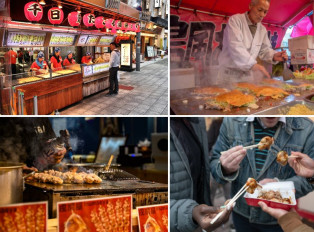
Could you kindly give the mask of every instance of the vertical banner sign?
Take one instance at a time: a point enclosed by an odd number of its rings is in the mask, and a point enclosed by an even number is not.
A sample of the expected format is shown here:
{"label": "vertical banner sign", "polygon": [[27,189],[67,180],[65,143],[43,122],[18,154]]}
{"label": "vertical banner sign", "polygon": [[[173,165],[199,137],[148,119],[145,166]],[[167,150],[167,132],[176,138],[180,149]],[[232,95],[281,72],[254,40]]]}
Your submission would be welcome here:
{"label": "vertical banner sign", "polygon": [[130,65],[131,61],[131,56],[130,58],[131,50],[130,52],[131,47],[130,44],[126,43],[125,43],[121,45],[121,65],[128,66]]}
{"label": "vertical banner sign", "polygon": [[168,204],[162,204],[160,205],[154,205],[139,207],[137,207],[138,215],[139,232],[156,231],[168,231]]}
{"label": "vertical banner sign", "polygon": [[131,223],[132,211],[132,195],[126,195],[124,196],[92,199],[90,200],[82,200],[62,202],[57,203],[58,232],[73,231],[89,232],[110,231],[120,231],[131,232],[132,227]]}
{"label": "vertical banner sign", "polygon": [[159,8],[160,6],[160,0],[155,0],[155,8]]}
{"label": "vertical banner sign", "polygon": [[[171,68],[193,67],[196,63],[200,63],[199,71],[202,72],[205,67],[215,66],[219,65],[218,57],[222,49],[223,35],[228,19],[223,17],[216,16],[212,16],[202,13],[195,14],[192,12],[180,9],[179,11],[171,7],[170,12],[170,28],[171,32],[170,37],[171,56],[170,58]],[[262,24],[266,27],[271,44],[273,48],[279,47],[286,30],[282,28],[270,26],[266,24]]]}
{"label": "vertical banner sign", "polygon": [[146,0],[146,10],[149,10],[150,2],[149,0]]}
{"label": "vertical banner sign", "polygon": [[0,207],[0,231],[5,231],[7,232],[12,231],[16,231],[20,232],[25,231],[47,232],[47,223],[48,217],[47,212],[48,202],[37,202],[35,203],[28,203],[14,204]]}

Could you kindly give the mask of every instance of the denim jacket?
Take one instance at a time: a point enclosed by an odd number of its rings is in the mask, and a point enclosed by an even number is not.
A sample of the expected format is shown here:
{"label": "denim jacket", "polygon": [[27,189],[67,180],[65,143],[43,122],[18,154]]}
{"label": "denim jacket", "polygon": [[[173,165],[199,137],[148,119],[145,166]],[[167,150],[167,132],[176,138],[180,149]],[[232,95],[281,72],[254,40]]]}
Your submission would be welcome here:
{"label": "denim jacket", "polygon": [[[184,150],[182,145],[170,126],[171,133],[170,134],[170,219],[170,231],[175,232],[185,232],[194,231],[198,226],[192,218],[192,214],[193,208],[199,204],[193,200],[193,183],[192,174],[190,170],[188,158]],[[204,184],[204,196],[205,204],[211,205],[210,197],[209,182],[210,171],[208,151],[208,144],[204,118],[193,118],[190,122],[203,147],[201,147],[205,155],[204,159],[205,165],[205,177]]]}
{"label": "denim jacket", "polygon": [[[258,181],[268,178],[273,178],[277,177],[280,181],[293,181],[296,191],[296,198],[300,198],[313,190],[313,186],[307,182],[305,178],[296,175],[293,169],[288,165],[283,167],[276,162],[277,153],[282,150],[286,151],[290,155],[292,150],[304,153],[314,158],[314,135],[313,122],[307,118],[287,117],[285,125],[281,123],[276,132],[274,138],[275,141],[268,152],[268,155],[262,170],[257,176],[255,162],[255,149],[247,150],[247,154],[242,161],[237,172],[227,176],[223,174],[219,160],[220,156],[220,152],[225,151],[235,146],[240,145],[246,146],[254,144],[254,128],[252,122],[247,122],[245,117],[240,118],[225,118],[221,127],[219,136],[216,143],[213,148],[210,166],[213,177],[220,183],[232,182],[231,196],[234,196],[246,182],[249,177],[252,177]],[[277,220],[261,210],[259,207],[252,207],[247,205],[244,197],[240,197],[237,201],[234,211],[239,214],[249,219],[250,223],[267,224],[277,224]]]}

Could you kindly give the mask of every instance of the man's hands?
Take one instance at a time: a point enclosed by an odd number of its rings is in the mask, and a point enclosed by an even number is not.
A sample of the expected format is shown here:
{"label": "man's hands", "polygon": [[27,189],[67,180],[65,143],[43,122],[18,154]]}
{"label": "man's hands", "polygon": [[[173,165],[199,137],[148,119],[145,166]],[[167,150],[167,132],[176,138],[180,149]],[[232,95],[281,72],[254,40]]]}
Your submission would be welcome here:
{"label": "man's hands", "polygon": [[220,162],[222,166],[223,170],[224,173],[228,175],[231,174],[239,169],[241,161],[242,161],[246,154],[246,150],[242,148],[244,147],[242,146],[236,146],[222,153],[220,157]]}
{"label": "man's hands", "polygon": [[278,52],[274,54],[273,59],[275,61],[284,61],[288,60],[288,56],[286,52],[287,51],[280,51],[282,52]]}
{"label": "man's hands", "polygon": [[281,209],[276,209],[269,207],[263,202],[259,201],[261,202],[258,202],[259,205],[263,211],[269,214],[274,217],[278,220],[281,217],[287,213],[288,213],[288,211]]}
{"label": "man's hands", "polygon": [[313,177],[314,175],[314,161],[312,158],[305,154],[298,152],[293,152],[292,150],[291,154],[292,158],[291,156],[288,160],[289,165],[293,168],[297,175],[304,177]]}
{"label": "man's hands", "polygon": [[214,218],[220,211],[219,208],[205,205],[205,204],[195,206],[192,212],[192,216],[193,218],[201,228],[206,230],[207,231],[212,231],[228,221],[232,209],[226,209],[219,219],[213,224],[210,223]]}
{"label": "man's hands", "polygon": [[269,73],[267,71],[264,66],[257,64],[253,65],[253,66],[251,70],[254,71],[259,71],[265,76],[270,79],[271,77]]}
{"label": "man's hands", "polygon": [[274,179],[267,178],[262,180],[259,182],[259,184],[264,185],[268,183],[274,182],[278,182],[278,180]]}

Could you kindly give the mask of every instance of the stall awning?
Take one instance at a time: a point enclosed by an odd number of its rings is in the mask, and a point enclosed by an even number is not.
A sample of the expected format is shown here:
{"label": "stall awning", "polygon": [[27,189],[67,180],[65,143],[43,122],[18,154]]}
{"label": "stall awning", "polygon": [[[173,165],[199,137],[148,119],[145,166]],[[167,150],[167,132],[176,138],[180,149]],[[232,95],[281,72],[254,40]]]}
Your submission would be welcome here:
{"label": "stall awning", "polygon": [[291,36],[292,38],[306,35],[314,35],[313,24],[312,25],[313,19],[313,15],[310,16],[312,17],[307,16],[305,17],[295,25],[291,34]]}
{"label": "stall awning", "polygon": [[[273,24],[286,27],[290,26],[296,23],[301,19],[313,9],[312,0],[288,0],[280,1],[271,1],[270,9],[267,15],[262,22],[266,23]],[[237,13],[242,13],[248,11],[248,7],[251,0],[236,0],[232,1],[218,0],[212,0],[208,1],[200,0],[171,0],[170,4],[174,7],[176,6],[181,7],[218,14],[226,16],[230,16]]]}
{"label": "stall awning", "polygon": [[151,17],[151,21],[162,27],[166,28],[167,30],[168,26],[168,21],[164,19],[163,19],[160,17]]}

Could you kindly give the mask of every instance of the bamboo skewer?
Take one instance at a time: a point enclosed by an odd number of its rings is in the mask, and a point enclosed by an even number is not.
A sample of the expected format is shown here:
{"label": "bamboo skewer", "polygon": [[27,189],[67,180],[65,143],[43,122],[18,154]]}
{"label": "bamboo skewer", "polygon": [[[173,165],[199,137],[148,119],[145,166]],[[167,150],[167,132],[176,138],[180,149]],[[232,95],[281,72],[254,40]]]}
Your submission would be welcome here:
{"label": "bamboo skewer", "polygon": [[106,171],[108,171],[111,165],[112,161],[114,157],[114,155],[111,155],[110,159],[106,167]]}

